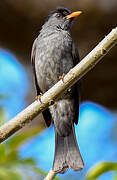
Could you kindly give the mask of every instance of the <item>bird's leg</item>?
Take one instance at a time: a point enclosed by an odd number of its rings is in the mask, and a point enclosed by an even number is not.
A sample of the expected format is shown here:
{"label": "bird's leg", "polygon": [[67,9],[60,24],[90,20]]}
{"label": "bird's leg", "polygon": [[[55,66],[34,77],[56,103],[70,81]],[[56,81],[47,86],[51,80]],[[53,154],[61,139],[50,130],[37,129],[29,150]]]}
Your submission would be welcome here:
{"label": "bird's leg", "polygon": [[41,97],[43,94],[40,92],[41,93],[34,98],[37,100],[38,101],[39,100],[42,104]]}
{"label": "bird's leg", "polygon": [[59,75],[59,79],[61,79],[64,83],[64,78],[66,74],[64,72],[60,77]]}

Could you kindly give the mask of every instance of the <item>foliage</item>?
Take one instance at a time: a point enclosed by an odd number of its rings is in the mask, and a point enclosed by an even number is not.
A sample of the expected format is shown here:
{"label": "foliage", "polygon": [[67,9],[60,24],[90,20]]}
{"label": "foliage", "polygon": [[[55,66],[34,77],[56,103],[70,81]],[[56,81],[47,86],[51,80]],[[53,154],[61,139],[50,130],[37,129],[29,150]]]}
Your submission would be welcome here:
{"label": "foliage", "polygon": [[94,180],[98,179],[101,175],[107,172],[114,171],[115,173],[114,179],[112,180],[117,180],[117,163],[115,162],[102,162],[97,164],[89,170],[86,175],[85,180]]}
{"label": "foliage", "polygon": [[[40,180],[44,178],[44,177],[47,173],[42,170],[38,167],[37,168],[36,160],[33,158],[28,158],[22,159],[19,154],[18,151],[21,145],[31,138],[38,134],[42,129],[43,128],[30,128],[30,129],[22,131],[23,132],[19,133],[8,140],[4,143],[0,145],[0,180],[35,180],[39,179]],[[0,108],[0,125],[2,125],[5,121],[5,114],[2,108]],[[57,177],[56,180],[58,179]]]}
{"label": "foliage", "polygon": [[[43,177],[47,175],[47,173],[45,172],[37,166],[36,159],[32,158],[26,158],[22,159],[19,154],[19,148],[20,148],[22,144],[26,143],[30,138],[32,138],[43,130],[43,127],[39,127],[35,128],[28,128],[22,131],[11,138],[4,143],[0,145],[0,180],[40,180],[45,178]],[[113,180],[117,180],[117,163],[115,162],[102,162],[98,164],[97,164],[90,169],[87,173],[84,179],[87,180],[95,180],[105,173],[112,171],[115,172],[113,179]],[[6,116],[2,107],[0,107],[0,126],[5,123]],[[57,178],[55,178],[55,180],[60,180]]]}

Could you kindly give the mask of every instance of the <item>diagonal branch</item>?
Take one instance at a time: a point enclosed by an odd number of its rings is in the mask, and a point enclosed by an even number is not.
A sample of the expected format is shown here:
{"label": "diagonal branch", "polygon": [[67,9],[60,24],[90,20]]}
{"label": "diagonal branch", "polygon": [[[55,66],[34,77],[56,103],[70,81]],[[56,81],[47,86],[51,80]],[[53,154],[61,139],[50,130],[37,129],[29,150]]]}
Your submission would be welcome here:
{"label": "diagonal branch", "polygon": [[50,171],[47,176],[46,176],[44,180],[53,180],[55,177],[57,173],[52,170],[50,170]]}
{"label": "diagonal branch", "polygon": [[72,69],[68,72],[64,78],[64,80],[65,81],[61,80],[57,83],[50,89],[41,97],[41,102],[39,101],[35,101],[25,109],[17,115],[12,119],[0,127],[0,142],[2,142],[12,135],[20,129],[27,123],[28,123],[35,117],[40,113],[45,110],[48,106],[54,103],[61,95],[65,90],[69,88],[77,81],[96,65],[101,59],[101,58],[105,56],[105,55],[117,42],[117,27],[111,31],[92,51],[78,64]]}

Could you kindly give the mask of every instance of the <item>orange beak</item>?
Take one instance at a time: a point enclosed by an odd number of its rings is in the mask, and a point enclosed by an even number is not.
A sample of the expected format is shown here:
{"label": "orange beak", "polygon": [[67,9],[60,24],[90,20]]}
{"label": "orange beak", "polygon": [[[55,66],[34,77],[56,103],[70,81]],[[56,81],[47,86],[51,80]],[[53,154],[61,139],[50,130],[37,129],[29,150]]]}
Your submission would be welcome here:
{"label": "orange beak", "polygon": [[66,16],[67,19],[74,18],[78,16],[83,12],[81,11],[78,11],[74,12]]}

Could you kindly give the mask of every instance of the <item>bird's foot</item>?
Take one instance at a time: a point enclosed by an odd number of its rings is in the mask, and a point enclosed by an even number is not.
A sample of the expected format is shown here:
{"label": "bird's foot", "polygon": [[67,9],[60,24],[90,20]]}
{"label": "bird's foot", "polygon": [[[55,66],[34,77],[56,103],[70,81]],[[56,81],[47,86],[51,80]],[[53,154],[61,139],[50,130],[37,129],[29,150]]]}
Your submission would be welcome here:
{"label": "bird's foot", "polygon": [[41,99],[41,95],[42,96],[44,95],[41,93],[35,97],[35,100],[39,101],[38,100],[42,103]]}
{"label": "bird's foot", "polygon": [[59,76],[59,80],[60,78],[64,83],[64,78],[66,74],[64,72],[63,75]]}

